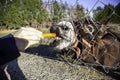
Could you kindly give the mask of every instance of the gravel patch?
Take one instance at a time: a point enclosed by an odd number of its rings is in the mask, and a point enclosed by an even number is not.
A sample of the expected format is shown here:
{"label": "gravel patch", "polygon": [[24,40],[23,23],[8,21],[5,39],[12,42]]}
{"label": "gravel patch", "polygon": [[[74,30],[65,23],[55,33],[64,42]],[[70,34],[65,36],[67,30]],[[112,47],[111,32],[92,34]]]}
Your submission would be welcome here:
{"label": "gravel patch", "polygon": [[42,56],[34,54],[24,53],[22,52],[20,57],[19,58],[8,63],[0,68],[0,80],[114,80],[111,77],[107,76],[104,74],[94,69],[93,69],[83,66],[73,64],[73,66],[70,65],[65,63],[66,62],[62,62],[54,59],[46,58]]}

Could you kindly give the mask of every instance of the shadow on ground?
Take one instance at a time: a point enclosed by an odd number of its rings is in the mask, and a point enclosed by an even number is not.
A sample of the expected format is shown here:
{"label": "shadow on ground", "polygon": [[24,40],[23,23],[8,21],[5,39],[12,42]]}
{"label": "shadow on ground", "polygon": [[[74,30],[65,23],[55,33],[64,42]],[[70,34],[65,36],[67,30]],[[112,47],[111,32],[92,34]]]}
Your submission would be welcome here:
{"label": "shadow on ground", "polygon": [[32,47],[27,49],[26,50],[25,52],[29,54],[33,54],[37,56],[41,56],[47,58],[53,59],[57,59],[58,58],[57,55],[58,53],[59,55],[60,51],[55,49],[56,48],[51,47],[47,45],[40,45],[36,47]]}

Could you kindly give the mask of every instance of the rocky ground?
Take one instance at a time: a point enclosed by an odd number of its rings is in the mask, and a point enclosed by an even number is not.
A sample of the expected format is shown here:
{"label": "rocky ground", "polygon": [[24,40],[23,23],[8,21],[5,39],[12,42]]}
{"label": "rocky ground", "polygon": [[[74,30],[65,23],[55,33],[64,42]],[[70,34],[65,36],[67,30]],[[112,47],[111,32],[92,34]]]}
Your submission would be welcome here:
{"label": "rocky ground", "polygon": [[51,59],[45,58],[40,56],[32,55],[24,53],[23,54],[22,52],[21,57],[20,57],[16,60],[13,61],[9,63],[5,66],[4,65],[4,69],[2,66],[2,70],[3,68],[5,73],[1,72],[2,73],[1,76],[0,80],[8,80],[6,79],[11,80],[100,80],[102,79],[107,80],[109,80],[107,79],[112,80],[112,78],[105,75],[104,74],[93,69],[88,68],[83,66],[75,65],[71,66],[67,64],[64,62],[59,61]]}
{"label": "rocky ground", "polygon": [[73,64],[68,64],[65,62],[57,60],[56,55],[56,54],[52,48],[46,45],[41,45],[39,46],[30,48],[25,52],[21,52],[21,56],[17,59],[8,63],[0,68],[0,80],[114,80],[111,77],[104,74],[103,73],[92,68],[89,68],[85,66]]}
{"label": "rocky ground", "polygon": [[103,75],[103,74],[98,72],[98,74],[95,70],[91,70],[85,67],[79,66],[77,66],[73,67],[69,65],[59,61],[45,58],[39,56],[31,55],[23,53],[22,53],[21,57],[18,58],[18,60],[15,60],[6,65],[4,69],[5,73],[1,73],[3,74],[1,76],[5,75],[4,76],[3,78],[0,78],[0,80],[8,80],[6,79],[11,80],[82,80],[86,79],[87,80],[92,79],[97,80],[95,79],[99,80],[103,79],[107,80],[105,79],[109,79],[111,80],[111,78],[107,76]]}

